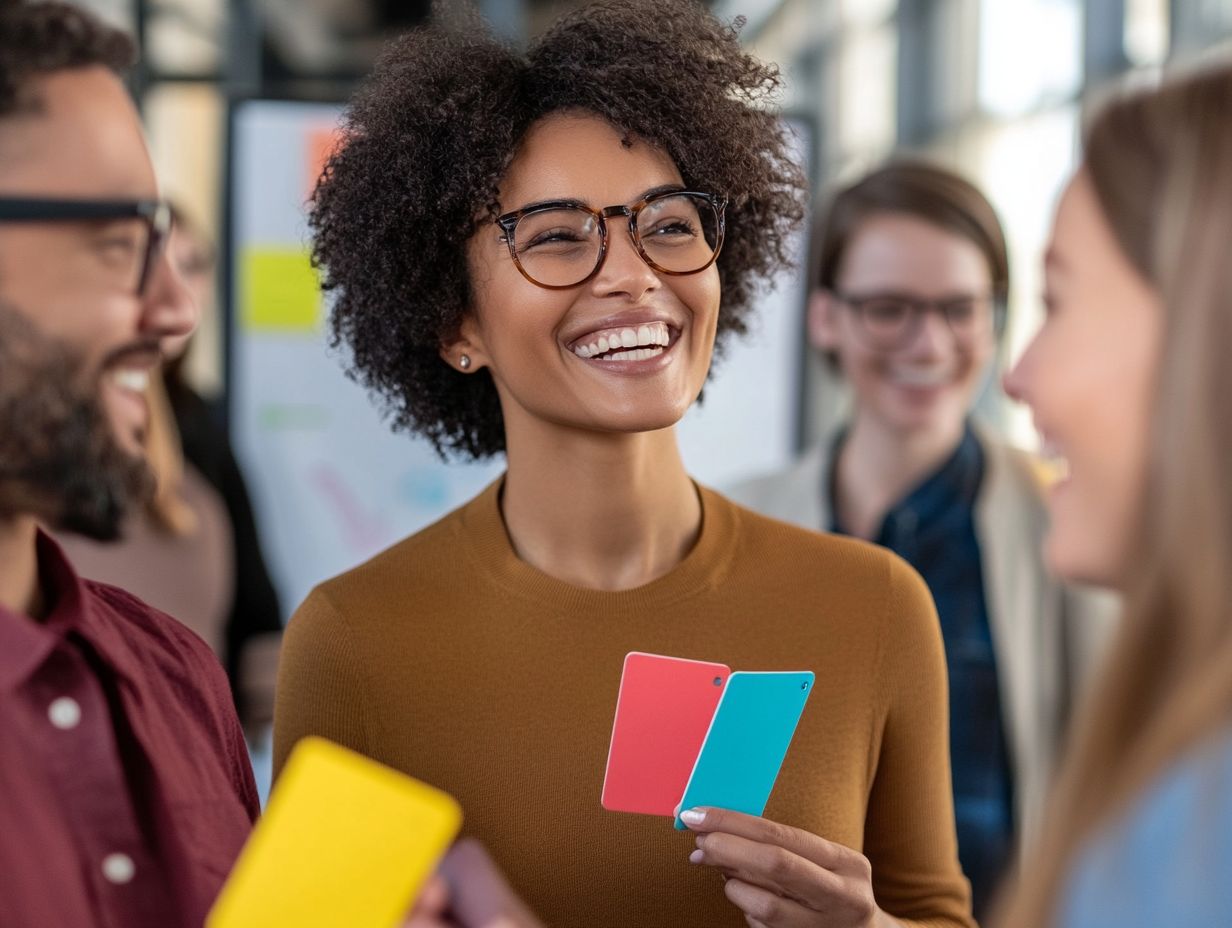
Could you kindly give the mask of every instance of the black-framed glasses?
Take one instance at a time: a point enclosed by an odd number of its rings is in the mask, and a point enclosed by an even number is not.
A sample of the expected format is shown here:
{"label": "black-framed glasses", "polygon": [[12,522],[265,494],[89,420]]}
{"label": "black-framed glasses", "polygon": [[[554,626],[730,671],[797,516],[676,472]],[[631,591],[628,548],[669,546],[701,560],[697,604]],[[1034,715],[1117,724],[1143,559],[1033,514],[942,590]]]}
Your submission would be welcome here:
{"label": "black-framed glasses", "polygon": [[703,271],[716,260],[724,240],[726,198],[708,193],[684,190],[673,190],[651,194],[631,205],[616,205],[597,209],[575,200],[559,200],[540,203],[501,215],[496,220],[516,267],[528,281],[546,289],[565,289],[582,284],[598,273],[608,249],[607,218],[627,217],[629,233],[639,255],[653,270],[670,275],[687,275]]}
{"label": "black-framed glasses", "polygon": [[103,239],[99,246],[106,252],[106,261],[133,284],[137,295],[144,293],[153,269],[165,246],[172,226],[172,210],[167,202],[160,200],[127,200],[0,197],[0,222],[47,222],[68,221],[109,223],[124,220],[133,220],[132,230]]}
{"label": "black-framed glasses", "polygon": [[1003,304],[992,294],[978,294],[955,296],[942,299],[928,299],[896,292],[857,294],[834,292],[834,298],[852,310],[859,330],[871,347],[877,350],[891,350],[903,347],[915,338],[927,313],[936,312],[943,318],[956,340],[966,344],[1000,328]]}

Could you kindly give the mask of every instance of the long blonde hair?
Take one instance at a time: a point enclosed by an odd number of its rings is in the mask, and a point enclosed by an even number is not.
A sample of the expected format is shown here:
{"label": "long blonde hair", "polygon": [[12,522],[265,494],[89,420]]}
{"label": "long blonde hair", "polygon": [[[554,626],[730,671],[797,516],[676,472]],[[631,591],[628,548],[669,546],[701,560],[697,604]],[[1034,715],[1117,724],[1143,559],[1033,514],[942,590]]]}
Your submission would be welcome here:
{"label": "long blonde hair", "polygon": [[1166,314],[1143,502],[1123,625],[1101,678],[1076,725],[1039,845],[1024,867],[1022,881],[1003,912],[1003,928],[1040,928],[1052,922],[1069,871],[1081,846],[1187,750],[1232,724],[1232,366],[1227,356],[1232,346],[1232,61],[1219,64],[1110,104],[1093,123],[1088,134],[1084,161],[1100,206],[1126,256],[1158,294]]}
{"label": "long blonde hair", "polygon": [[180,435],[169,398],[160,372],[153,372],[146,395],[150,413],[145,440],[146,459],[155,478],[155,491],[147,502],[147,512],[156,527],[167,535],[178,537],[192,536],[197,530],[199,521],[196,513],[183,497],[185,462]]}

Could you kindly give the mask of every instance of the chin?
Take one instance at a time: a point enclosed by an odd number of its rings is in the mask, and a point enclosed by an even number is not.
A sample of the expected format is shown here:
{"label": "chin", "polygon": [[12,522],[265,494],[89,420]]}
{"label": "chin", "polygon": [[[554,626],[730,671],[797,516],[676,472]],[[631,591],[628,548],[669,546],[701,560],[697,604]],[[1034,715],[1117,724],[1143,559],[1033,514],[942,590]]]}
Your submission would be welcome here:
{"label": "chin", "polygon": [[679,423],[693,403],[678,402],[673,404],[655,403],[652,409],[643,404],[611,411],[599,424],[601,428],[619,433],[637,433],[658,431],[673,427]]}
{"label": "chin", "polygon": [[1100,554],[1109,554],[1105,547],[1096,541],[1090,544],[1082,544],[1080,540],[1067,537],[1053,528],[1044,543],[1044,556],[1047,566],[1057,577],[1067,582],[1115,589],[1119,584],[1117,573],[1110,564],[1101,563]]}
{"label": "chin", "polygon": [[930,433],[944,428],[948,429],[954,420],[963,417],[954,415],[948,408],[932,407],[925,409],[895,409],[885,418],[903,433]]}
{"label": "chin", "polygon": [[116,439],[116,447],[128,457],[138,460],[145,460],[147,455],[146,438],[144,432],[131,433]]}
{"label": "chin", "polygon": [[130,457],[144,458],[147,452],[146,443],[148,432],[148,421],[135,423],[133,417],[128,416],[121,419],[113,413],[106,418],[113,445]]}
{"label": "chin", "polygon": [[613,420],[608,426],[608,430],[624,434],[637,434],[661,431],[676,426],[682,420],[682,415],[655,417],[647,417],[643,414],[635,417],[621,417],[621,421]]}

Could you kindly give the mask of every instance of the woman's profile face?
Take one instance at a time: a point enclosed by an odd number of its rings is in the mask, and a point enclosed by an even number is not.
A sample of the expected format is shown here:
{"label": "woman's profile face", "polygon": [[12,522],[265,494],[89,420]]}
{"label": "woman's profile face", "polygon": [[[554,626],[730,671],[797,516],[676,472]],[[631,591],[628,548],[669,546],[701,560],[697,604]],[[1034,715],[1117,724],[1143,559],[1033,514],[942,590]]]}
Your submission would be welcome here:
{"label": "woman's profile face", "polygon": [[[913,215],[885,212],[865,219],[858,227],[844,250],[835,293],[815,292],[810,308],[810,337],[815,348],[834,353],[852,390],[858,414],[872,417],[884,427],[904,435],[937,432],[953,435],[960,429],[996,349],[991,277],[987,258],[972,241]],[[927,301],[930,309],[922,314],[906,308],[914,301]]]}
{"label": "woman's profile face", "polygon": [[[167,247],[170,258],[180,275],[199,313],[207,313],[214,306],[214,258],[211,247],[192,228],[178,224],[173,228]],[[177,358],[185,352],[191,339],[191,335],[165,340],[163,346],[163,352],[168,361]]]}
{"label": "woman's profile face", "polygon": [[1052,523],[1045,550],[1052,568],[1067,578],[1118,588],[1126,577],[1128,546],[1134,536],[1144,486],[1152,397],[1162,340],[1162,310],[1153,291],[1122,253],[1101,211],[1088,175],[1083,170],[1072,180],[1060,201],[1045,262],[1045,322],[1005,381],[1008,393],[1029,405],[1047,453],[1063,462],[1063,477],[1049,490],[1048,503]]}
{"label": "woman's profile face", "polygon": [[[546,289],[531,282],[517,269],[499,226],[485,222],[467,246],[472,288],[472,306],[462,325],[460,341],[444,351],[453,364],[462,352],[471,358],[471,370],[488,367],[500,397],[510,448],[526,428],[550,427],[597,432],[641,432],[674,426],[700,392],[709,369],[717,324],[720,290],[716,266],[683,277],[658,273],[641,258],[631,239],[626,218],[607,218],[608,244],[604,262],[593,278],[565,289]],[[596,209],[633,203],[664,187],[684,188],[671,157],[639,140],[626,145],[619,130],[595,115],[559,113],[543,118],[528,131],[500,186],[500,210],[508,213],[543,201],[574,200]],[[536,229],[537,239],[515,235],[519,249],[537,240],[555,248],[552,228]]]}

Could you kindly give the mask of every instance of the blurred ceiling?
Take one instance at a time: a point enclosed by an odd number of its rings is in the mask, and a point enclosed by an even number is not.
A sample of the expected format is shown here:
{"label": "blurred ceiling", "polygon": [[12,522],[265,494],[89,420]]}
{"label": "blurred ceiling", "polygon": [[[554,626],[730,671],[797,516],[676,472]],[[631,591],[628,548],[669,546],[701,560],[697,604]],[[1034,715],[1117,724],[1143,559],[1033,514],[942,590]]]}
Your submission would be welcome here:
{"label": "blurred ceiling", "polygon": [[[135,32],[141,45],[144,71],[138,78],[144,83],[160,80],[210,80],[246,92],[280,90],[320,95],[330,85],[342,94],[369,70],[382,44],[391,36],[426,21],[432,12],[433,0],[77,0],[104,17]],[[496,33],[519,45],[542,30],[563,11],[585,5],[588,0],[437,0],[444,14],[476,8]],[[782,0],[741,0],[740,5],[754,10],[775,8]],[[730,17],[733,3],[719,0],[712,4]]]}

